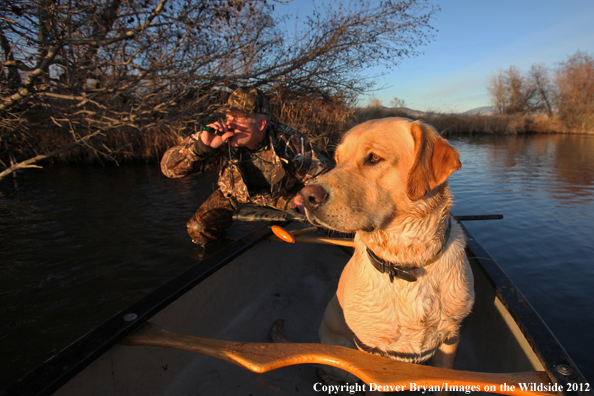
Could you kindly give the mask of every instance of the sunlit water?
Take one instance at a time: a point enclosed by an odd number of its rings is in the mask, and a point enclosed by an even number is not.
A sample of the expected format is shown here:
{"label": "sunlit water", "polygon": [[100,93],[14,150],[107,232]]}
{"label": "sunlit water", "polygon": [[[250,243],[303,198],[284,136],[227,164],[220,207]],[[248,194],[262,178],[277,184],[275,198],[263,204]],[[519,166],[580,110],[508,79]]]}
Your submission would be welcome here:
{"label": "sunlit water", "polygon": [[537,310],[588,379],[594,380],[594,340],[590,331],[594,326],[594,136],[539,135],[535,136],[485,136],[450,138],[450,142],[461,154],[463,166],[449,181],[456,199],[455,214],[476,214],[499,213],[505,216],[504,220],[465,223],[470,231],[494,257]]}
{"label": "sunlit water", "polygon": [[[197,262],[198,252],[186,234],[185,223],[199,205],[212,192],[216,174],[169,180],[161,175],[157,165],[96,168],[55,168],[41,171],[31,170],[0,182],[0,344],[3,353],[0,359],[0,390],[53,354],[127,306]],[[456,199],[454,214],[467,215],[502,213],[505,220],[466,223],[469,229],[496,259],[535,307],[588,378],[594,381],[594,342],[589,332],[594,324],[594,136],[544,135],[500,137],[489,136],[453,137],[449,141],[460,151],[463,168],[451,177],[450,184]],[[243,226],[234,231],[241,234]]]}

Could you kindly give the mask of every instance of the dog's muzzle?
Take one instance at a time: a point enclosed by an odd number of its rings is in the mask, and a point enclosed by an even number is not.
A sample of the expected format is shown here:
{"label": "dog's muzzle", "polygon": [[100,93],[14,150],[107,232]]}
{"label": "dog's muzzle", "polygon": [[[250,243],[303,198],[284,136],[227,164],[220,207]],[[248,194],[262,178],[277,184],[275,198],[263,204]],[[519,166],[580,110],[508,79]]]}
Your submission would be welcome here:
{"label": "dog's muzzle", "polygon": [[329,195],[327,191],[320,185],[314,184],[305,187],[299,192],[303,197],[304,205],[310,212],[314,212],[321,206],[325,203]]}

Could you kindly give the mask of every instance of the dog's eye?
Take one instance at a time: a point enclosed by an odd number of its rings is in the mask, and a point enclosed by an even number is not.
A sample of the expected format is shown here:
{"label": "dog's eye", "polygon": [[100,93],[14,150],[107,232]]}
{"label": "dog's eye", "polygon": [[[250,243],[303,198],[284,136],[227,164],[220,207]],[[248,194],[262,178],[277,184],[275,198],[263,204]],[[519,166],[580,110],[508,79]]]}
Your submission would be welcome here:
{"label": "dog's eye", "polygon": [[368,158],[368,162],[372,164],[376,164],[383,160],[382,159],[379,155],[378,155],[374,153],[370,153]]}

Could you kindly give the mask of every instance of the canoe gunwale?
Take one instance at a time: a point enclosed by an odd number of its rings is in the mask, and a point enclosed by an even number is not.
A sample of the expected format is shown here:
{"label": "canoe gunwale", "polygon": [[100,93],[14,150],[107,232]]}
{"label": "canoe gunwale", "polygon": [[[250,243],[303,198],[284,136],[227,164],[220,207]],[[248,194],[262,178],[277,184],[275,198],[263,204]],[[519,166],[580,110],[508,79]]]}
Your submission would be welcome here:
{"label": "canoe gunwale", "polygon": [[[540,361],[552,383],[562,385],[564,390],[561,394],[568,396],[578,395],[583,396],[589,396],[594,395],[593,391],[566,391],[568,383],[587,384],[586,380],[573,361],[541,317],[504,271],[485,249],[472,235],[465,226],[461,224],[467,237],[467,255],[479,262],[479,266],[493,287],[497,296],[511,315]],[[570,367],[573,372],[571,375],[563,375],[557,369],[561,364]]]}

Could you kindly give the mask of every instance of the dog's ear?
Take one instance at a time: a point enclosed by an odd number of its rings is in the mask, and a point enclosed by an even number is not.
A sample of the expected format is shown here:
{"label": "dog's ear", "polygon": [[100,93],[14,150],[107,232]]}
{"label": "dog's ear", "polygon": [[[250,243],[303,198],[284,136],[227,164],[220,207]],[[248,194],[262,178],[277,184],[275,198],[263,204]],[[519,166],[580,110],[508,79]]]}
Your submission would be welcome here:
{"label": "dog's ear", "polygon": [[421,199],[431,190],[444,183],[453,172],[461,168],[461,164],[457,150],[451,147],[447,141],[439,136],[435,130],[430,126],[417,121],[411,124],[411,132],[414,143],[414,161],[411,170],[409,171],[407,185],[407,194],[409,198],[414,201]]}

